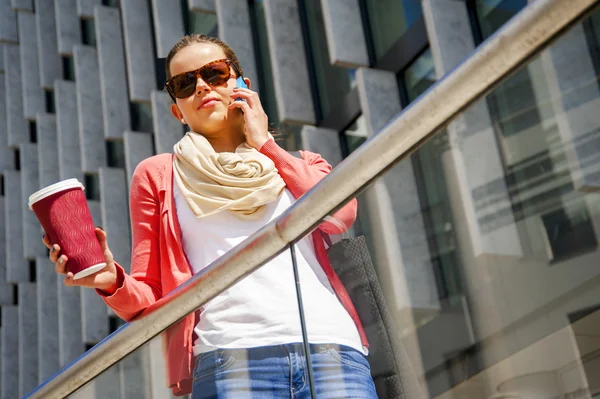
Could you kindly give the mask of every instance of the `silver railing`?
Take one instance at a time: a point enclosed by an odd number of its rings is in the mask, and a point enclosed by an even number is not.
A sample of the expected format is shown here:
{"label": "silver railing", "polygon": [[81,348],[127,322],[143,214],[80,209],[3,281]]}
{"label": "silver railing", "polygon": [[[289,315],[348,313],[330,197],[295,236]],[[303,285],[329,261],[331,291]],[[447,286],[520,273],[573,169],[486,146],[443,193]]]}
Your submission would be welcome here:
{"label": "silver railing", "polygon": [[212,264],[202,274],[196,275],[171,294],[144,311],[137,319],[123,326],[31,392],[25,398],[64,398],[189,314],[282,252],[292,243],[314,228],[325,217],[337,209],[389,168],[412,153],[471,104],[481,98],[496,85],[539,52],[566,29],[584,17],[600,0],[536,0],[518,14],[494,35],[481,45],[460,65],[434,85],[415,102],[347,158],[325,178],[276,220],[270,223]]}

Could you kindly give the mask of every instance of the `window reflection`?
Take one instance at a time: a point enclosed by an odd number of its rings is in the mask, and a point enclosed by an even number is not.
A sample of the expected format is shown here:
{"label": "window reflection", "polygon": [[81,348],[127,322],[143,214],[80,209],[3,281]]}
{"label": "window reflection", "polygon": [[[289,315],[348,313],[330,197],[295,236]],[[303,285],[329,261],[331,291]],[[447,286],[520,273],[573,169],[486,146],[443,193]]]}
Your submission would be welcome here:
{"label": "window reflection", "polygon": [[368,17],[375,55],[377,59],[383,57],[396,41],[416,22],[422,17],[421,0],[364,0]]}

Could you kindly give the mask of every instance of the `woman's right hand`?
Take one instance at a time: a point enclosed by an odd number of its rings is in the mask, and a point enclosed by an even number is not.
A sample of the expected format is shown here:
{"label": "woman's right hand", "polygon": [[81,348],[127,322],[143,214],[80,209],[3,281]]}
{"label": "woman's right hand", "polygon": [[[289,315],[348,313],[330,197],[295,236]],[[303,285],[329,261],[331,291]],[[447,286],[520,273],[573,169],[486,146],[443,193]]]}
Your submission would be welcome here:
{"label": "woman's right hand", "polygon": [[97,226],[95,232],[104,254],[106,267],[99,271],[91,275],[75,280],[73,278],[73,273],[67,271],[67,265],[68,259],[66,255],[60,255],[61,249],[59,245],[50,243],[48,237],[44,234],[42,242],[50,249],[49,259],[55,264],[55,269],[57,273],[65,275],[64,286],[80,286],[102,290],[107,295],[112,295],[117,289],[117,273],[112,253],[108,247],[107,243],[106,232]]}

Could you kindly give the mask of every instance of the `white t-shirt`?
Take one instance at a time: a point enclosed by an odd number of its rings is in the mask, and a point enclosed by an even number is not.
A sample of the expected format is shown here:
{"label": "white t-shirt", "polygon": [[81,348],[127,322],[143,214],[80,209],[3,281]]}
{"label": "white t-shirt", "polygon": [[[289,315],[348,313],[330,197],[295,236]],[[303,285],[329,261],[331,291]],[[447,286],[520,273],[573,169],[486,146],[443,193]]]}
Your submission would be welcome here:
{"label": "white t-shirt", "polygon": [[[200,323],[194,328],[198,338],[194,344],[194,354],[221,348],[244,348],[302,342],[302,335],[290,251],[285,251],[250,275],[207,303],[201,310]],[[184,250],[195,274],[199,272],[208,265],[285,211],[296,200],[287,189],[279,199],[267,205],[264,217],[260,220],[243,220],[227,211],[198,219],[192,212],[176,184],[173,184],[178,219],[181,227]],[[316,258],[311,236],[307,235],[295,247],[308,335],[310,343],[329,343],[349,346],[365,353],[356,325],[337,297]]]}

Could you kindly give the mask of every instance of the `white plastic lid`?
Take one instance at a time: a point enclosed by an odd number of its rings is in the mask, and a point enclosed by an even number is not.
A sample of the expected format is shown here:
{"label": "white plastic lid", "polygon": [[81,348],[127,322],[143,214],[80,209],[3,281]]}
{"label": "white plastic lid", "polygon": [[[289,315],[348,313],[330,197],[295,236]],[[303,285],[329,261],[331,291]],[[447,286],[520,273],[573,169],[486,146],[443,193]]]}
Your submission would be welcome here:
{"label": "white plastic lid", "polygon": [[32,205],[37,202],[47,197],[62,191],[75,188],[80,188],[83,190],[85,189],[82,183],[79,182],[77,178],[72,178],[53,184],[42,189],[36,192],[29,196],[29,208],[32,209]]}

